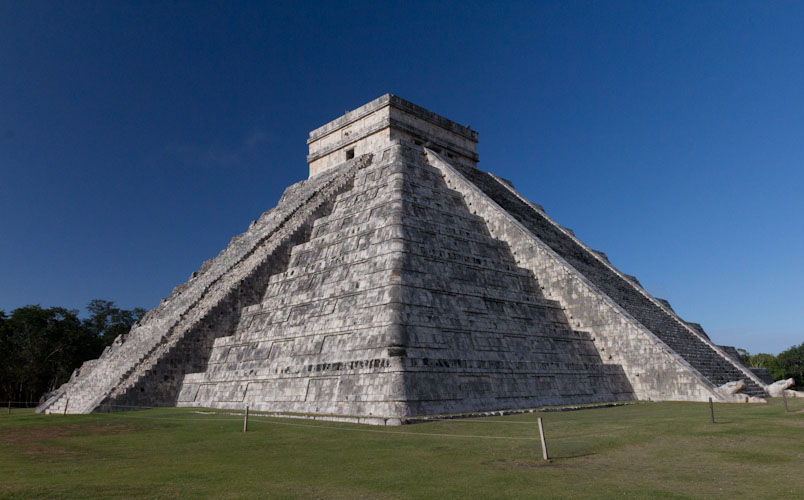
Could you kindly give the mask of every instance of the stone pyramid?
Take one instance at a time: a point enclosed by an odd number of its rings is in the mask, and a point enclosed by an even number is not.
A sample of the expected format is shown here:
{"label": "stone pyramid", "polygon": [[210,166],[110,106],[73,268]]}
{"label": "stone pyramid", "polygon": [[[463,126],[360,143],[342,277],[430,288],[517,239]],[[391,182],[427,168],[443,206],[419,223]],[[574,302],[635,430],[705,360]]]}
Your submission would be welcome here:
{"label": "stone pyramid", "polygon": [[86,363],[38,410],[62,413],[81,413],[163,405],[240,408],[351,419],[368,423],[400,423],[407,417],[638,399],[667,400],[738,400],[718,387],[741,379],[749,396],[765,396],[765,385],[748,369],[711,342],[701,327],[678,317],[667,302],[650,296],[635,279],[616,270],[602,253],[590,249],[514,190],[512,183],[477,169],[477,133],[395,96],[387,94],[309,133],[309,179],[288,187],[275,209],[268,211],[168,297],[97,359]]}

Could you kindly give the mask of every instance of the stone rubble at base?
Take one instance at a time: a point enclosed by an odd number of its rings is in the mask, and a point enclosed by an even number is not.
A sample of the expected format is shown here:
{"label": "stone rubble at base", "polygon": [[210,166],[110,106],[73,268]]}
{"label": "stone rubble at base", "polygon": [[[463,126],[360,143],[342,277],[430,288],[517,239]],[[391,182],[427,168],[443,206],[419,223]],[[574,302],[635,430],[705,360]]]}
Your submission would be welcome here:
{"label": "stone rubble at base", "polygon": [[517,192],[510,182],[477,169],[477,132],[388,94],[310,133],[310,178],[288,188],[276,207],[263,215],[145,317],[95,360],[87,362],[38,411],[80,413],[169,405],[260,410],[393,425],[411,417],[629,400],[672,400],[761,401],[767,386],[725,349],[713,344],[699,325],[681,320],[666,301],[652,297],[634,278],[615,269],[602,252],[592,250]]}

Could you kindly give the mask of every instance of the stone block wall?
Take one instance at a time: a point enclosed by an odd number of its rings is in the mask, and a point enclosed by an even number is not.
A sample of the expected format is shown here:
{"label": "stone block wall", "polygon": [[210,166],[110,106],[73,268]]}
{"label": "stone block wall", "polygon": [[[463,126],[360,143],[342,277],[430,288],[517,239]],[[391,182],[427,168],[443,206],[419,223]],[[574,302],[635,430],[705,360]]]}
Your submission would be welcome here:
{"label": "stone block wall", "polygon": [[242,407],[283,412],[366,416],[386,418],[634,398],[633,392],[620,367],[603,364],[587,333],[572,330],[559,303],[544,299],[532,274],[516,265],[507,245],[491,237],[482,218],[470,213],[460,194],[447,188],[438,170],[426,164],[420,148],[397,144],[376,154],[372,162],[357,172],[353,188],[337,197],[332,213],[316,220],[310,240],[293,248],[288,269],[271,277],[261,304],[246,308],[234,335],[216,339],[206,371],[185,376],[179,405]]}
{"label": "stone block wall", "polygon": [[381,150],[392,141],[407,141],[430,147],[438,151],[443,150],[450,160],[472,168],[479,161],[476,149],[477,132],[391,94],[386,94],[310,132],[308,140],[309,151],[308,160],[311,178],[353,157]]}
{"label": "stone block wall", "polygon": [[[497,183],[500,189],[493,191],[495,180],[480,170],[460,170],[450,165],[433,152],[428,152],[428,160],[441,171],[448,185],[463,195],[471,210],[485,220],[493,236],[508,243],[519,265],[532,271],[537,278],[546,296],[558,300],[567,311],[572,326],[589,332],[604,362],[615,364],[623,368],[638,398],[660,400],[705,400],[709,397],[720,399],[713,391],[715,384],[620,305],[600,290],[597,285],[567,261],[565,257],[539,238],[511,212],[516,212],[500,205],[497,201],[510,202],[514,196],[504,194],[505,184]],[[489,196],[487,190],[496,196]]]}

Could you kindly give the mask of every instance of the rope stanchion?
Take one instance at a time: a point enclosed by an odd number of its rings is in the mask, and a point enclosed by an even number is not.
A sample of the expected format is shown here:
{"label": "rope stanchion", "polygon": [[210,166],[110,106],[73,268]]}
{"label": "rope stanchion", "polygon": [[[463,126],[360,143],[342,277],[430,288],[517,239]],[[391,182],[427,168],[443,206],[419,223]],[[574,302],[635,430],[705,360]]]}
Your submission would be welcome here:
{"label": "rope stanchion", "polygon": [[544,433],[543,423],[541,416],[538,419],[538,426],[542,452],[543,460],[549,461],[548,453]]}
{"label": "rope stanchion", "polygon": [[[31,408],[35,408],[39,404],[28,401],[21,401],[7,400],[5,403],[7,416],[8,415],[10,416],[16,413],[16,410],[22,410]],[[2,400],[0,400],[0,407],[4,406]]]}

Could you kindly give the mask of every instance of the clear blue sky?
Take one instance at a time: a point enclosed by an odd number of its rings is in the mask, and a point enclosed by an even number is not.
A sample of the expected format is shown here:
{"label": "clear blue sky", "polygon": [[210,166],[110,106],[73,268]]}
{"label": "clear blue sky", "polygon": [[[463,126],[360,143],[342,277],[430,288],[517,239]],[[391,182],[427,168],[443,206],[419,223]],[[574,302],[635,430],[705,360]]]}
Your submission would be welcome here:
{"label": "clear blue sky", "polygon": [[554,3],[422,2],[241,3],[161,2],[0,2],[0,310],[36,303],[82,309],[93,297],[114,300],[121,306],[151,308],[276,201],[286,186],[306,177],[306,132],[388,91],[480,131],[480,167],[512,180],[517,188],[592,247],[604,251],[623,272],[636,275],[653,294],[669,299],[684,319],[701,322],[716,342],[774,353],[804,340],[804,9],[802,2],[558,2]]}

